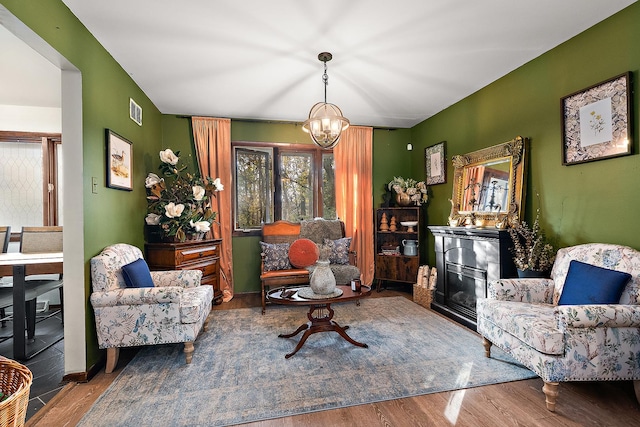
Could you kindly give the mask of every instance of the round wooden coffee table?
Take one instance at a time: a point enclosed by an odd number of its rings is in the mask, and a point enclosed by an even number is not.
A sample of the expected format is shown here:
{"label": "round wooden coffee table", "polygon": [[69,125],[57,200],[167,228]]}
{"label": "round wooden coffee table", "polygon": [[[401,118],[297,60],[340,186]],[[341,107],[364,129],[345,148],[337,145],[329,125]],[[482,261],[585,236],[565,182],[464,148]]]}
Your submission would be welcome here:
{"label": "round wooden coffee table", "polygon": [[[308,322],[302,325],[292,333],[288,334],[280,334],[279,337],[284,338],[291,338],[304,330],[304,333],[295,348],[293,352],[285,355],[287,359],[294,355],[302,347],[309,336],[315,333],[322,332],[335,331],[347,341],[356,346],[367,348],[367,344],[361,343],[353,339],[345,332],[350,326],[341,326],[332,320],[334,315],[334,311],[331,307],[331,304],[356,300],[371,295],[371,288],[362,284],[360,292],[354,292],[349,285],[340,285],[336,287],[342,290],[342,295],[337,297],[322,299],[306,299],[299,296],[297,291],[309,287],[281,288],[275,289],[266,294],[269,301],[276,304],[302,306],[309,306],[309,310],[307,314]],[[287,297],[287,293],[293,294]]]}

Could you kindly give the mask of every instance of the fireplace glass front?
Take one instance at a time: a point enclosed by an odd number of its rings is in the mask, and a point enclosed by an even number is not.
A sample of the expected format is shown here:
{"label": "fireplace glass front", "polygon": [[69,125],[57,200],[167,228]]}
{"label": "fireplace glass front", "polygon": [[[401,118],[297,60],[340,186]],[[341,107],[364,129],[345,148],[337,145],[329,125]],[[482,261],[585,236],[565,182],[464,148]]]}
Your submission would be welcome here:
{"label": "fireplace glass front", "polygon": [[487,275],[486,271],[448,262],[446,265],[447,283],[445,303],[449,308],[471,319],[476,320],[476,304],[477,298],[486,297]]}

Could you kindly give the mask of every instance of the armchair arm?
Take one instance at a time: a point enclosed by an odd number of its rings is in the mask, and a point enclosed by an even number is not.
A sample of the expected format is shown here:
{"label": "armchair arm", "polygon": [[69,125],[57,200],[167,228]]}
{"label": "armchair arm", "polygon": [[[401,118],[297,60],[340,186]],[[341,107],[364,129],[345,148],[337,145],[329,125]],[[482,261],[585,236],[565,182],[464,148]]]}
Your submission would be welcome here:
{"label": "armchair arm", "polygon": [[261,252],[260,255],[261,258],[260,269],[261,274],[263,274],[265,273],[264,266],[266,258],[266,254],[263,252]]}
{"label": "armchair arm", "polygon": [[640,306],[634,305],[608,304],[602,304],[598,305],[562,305],[555,308],[558,318],[561,329],[572,328],[615,327],[640,327]]}
{"label": "armchair arm", "polygon": [[94,308],[101,307],[153,304],[179,302],[181,297],[183,287],[172,287],[136,288],[125,288],[114,290],[93,292],[89,298]]}
{"label": "armchair arm", "polygon": [[170,270],[168,271],[152,271],[151,274],[152,279],[156,287],[177,287],[188,288],[200,286],[202,275],[202,271],[198,270]]}
{"label": "armchair arm", "polygon": [[549,279],[531,278],[526,279],[501,279],[493,281],[488,284],[488,298],[492,299],[508,301],[515,301],[531,303],[552,303],[554,284],[553,280]]}

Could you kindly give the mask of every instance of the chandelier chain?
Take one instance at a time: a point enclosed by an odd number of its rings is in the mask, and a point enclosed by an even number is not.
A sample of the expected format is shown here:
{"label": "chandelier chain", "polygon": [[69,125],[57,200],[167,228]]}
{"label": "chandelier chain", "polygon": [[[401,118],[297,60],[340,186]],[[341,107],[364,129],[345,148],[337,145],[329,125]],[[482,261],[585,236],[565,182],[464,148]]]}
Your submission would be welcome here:
{"label": "chandelier chain", "polygon": [[325,60],[324,62],[324,73],[322,77],[322,78],[324,85],[324,101],[326,104],[327,100],[327,89],[328,83],[327,64]]}

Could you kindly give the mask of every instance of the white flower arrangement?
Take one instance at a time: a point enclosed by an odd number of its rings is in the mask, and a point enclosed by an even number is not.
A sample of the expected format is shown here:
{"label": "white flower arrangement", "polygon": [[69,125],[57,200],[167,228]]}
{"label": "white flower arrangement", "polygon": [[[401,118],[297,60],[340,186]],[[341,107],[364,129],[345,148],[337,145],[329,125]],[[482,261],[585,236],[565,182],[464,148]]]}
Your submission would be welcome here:
{"label": "white flower arrangement", "polygon": [[208,232],[217,215],[211,208],[210,198],[215,197],[215,193],[224,189],[219,177],[214,180],[209,177],[203,179],[197,175],[193,175],[185,171],[186,166],[181,167],[177,166],[179,159],[179,152],[174,153],[170,148],[159,152],[161,162],[159,169],[163,178],[154,173],[149,173],[145,180],[145,186],[147,190],[148,213],[145,219],[146,225],[158,225],[165,236],[183,241],[190,236]]}

